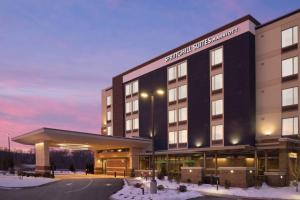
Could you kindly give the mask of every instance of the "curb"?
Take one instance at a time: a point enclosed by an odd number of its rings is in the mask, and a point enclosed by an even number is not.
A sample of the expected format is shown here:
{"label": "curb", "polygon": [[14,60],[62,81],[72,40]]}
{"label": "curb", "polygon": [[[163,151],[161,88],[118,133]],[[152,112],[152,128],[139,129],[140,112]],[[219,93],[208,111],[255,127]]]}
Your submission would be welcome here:
{"label": "curb", "polygon": [[51,184],[56,183],[62,180],[60,179],[56,179],[58,180],[55,180],[52,182],[45,183],[40,185],[35,186],[23,187],[4,187],[0,186],[0,189],[7,190],[16,190],[25,189],[29,189],[41,187],[46,186]]}

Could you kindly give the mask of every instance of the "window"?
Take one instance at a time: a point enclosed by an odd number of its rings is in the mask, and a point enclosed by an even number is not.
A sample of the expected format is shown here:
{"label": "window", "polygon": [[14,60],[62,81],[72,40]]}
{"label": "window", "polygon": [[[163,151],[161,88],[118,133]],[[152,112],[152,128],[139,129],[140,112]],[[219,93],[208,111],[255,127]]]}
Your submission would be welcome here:
{"label": "window", "polygon": [[298,87],[293,87],[295,88],[291,88],[282,90],[282,106],[286,106],[299,104],[298,103]]}
{"label": "window", "polygon": [[213,117],[215,115],[222,115],[223,113],[223,100],[216,100],[218,101],[213,101],[212,104],[212,113]]}
{"label": "window", "polygon": [[110,135],[111,137],[112,133],[112,127],[110,126],[108,127],[107,128],[107,135]]}
{"label": "window", "polygon": [[178,139],[179,141],[177,142],[182,144],[183,143],[187,143],[187,130],[180,130],[178,133]]}
{"label": "window", "polygon": [[175,132],[169,132],[169,144],[177,144],[177,133]]}
{"label": "window", "polygon": [[176,88],[172,88],[174,89],[169,89],[168,92],[168,100],[169,102],[173,102],[177,100],[177,92]]}
{"label": "window", "polygon": [[186,121],[187,119],[187,108],[185,107],[181,108],[179,110],[179,121]]}
{"label": "window", "polygon": [[179,87],[178,90],[178,97],[179,99],[183,99],[187,98],[187,85],[183,85]]}
{"label": "window", "polygon": [[134,119],[133,120],[133,130],[135,130],[139,129],[139,120],[140,119],[136,118]]}
{"label": "window", "polygon": [[217,126],[212,126],[212,138],[213,142],[215,140],[223,140],[223,125],[215,125]]}
{"label": "window", "polygon": [[139,109],[139,104],[138,100],[134,100],[132,104],[132,110],[133,112],[137,112]]}
{"label": "window", "polygon": [[126,131],[131,131],[132,129],[132,120],[130,119],[131,120],[126,120]]}
{"label": "window", "polygon": [[169,110],[169,123],[171,124],[172,123],[176,123],[177,121],[177,114],[176,110]]}
{"label": "window", "polygon": [[176,66],[174,66],[169,68],[168,69],[168,81],[171,81],[176,79],[177,75],[176,71],[177,73]]}
{"label": "window", "polygon": [[212,91],[218,90],[223,88],[223,75],[221,74],[217,74],[219,75],[212,76]]}
{"label": "window", "polygon": [[138,93],[138,89],[139,85],[138,87],[138,81],[136,81],[132,83],[132,94],[134,94]]}
{"label": "window", "polygon": [[293,75],[298,74],[298,57],[294,57],[292,58],[286,59],[282,61],[282,77],[285,77]]}
{"label": "window", "polygon": [[188,63],[184,62],[178,65],[178,78],[183,77],[187,75],[187,64]]}
{"label": "window", "polygon": [[298,133],[298,117],[294,117],[290,118],[282,119],[282,135],[297,135]]}
{"label": "window", "polygon": [[130,96],[131,94],[131,84],[127,84],[126,86],[125,84],[125,94],[126,96]]}
{"label": "window", "polygon": [[111,121],[111,117],[112,119],[111,115],[111,111],[108,111],[107,114],[107,121]]}
{"label": "window", "polygon": [[296,26],[291,28],[290,28],[282,31],[282,48],[290,46],[298,43],[298,26]]}
{"label": "window", "polygon": [[223,48],[219,48],[215,50],[212,50],[211,53],[211,66],[217,65],[222,63],[223,61]]}
{"label": "window", "polygon": [[127,114],[131,113],[132,109],[132,103],[130,102],[126,102],[126,109],[125,107],[126,114]]}
{"label": "window", "polygon": [[107,106],[111,106],[112,102],[112,97],[111,96],[107,96],[106,99],[106,104]]}

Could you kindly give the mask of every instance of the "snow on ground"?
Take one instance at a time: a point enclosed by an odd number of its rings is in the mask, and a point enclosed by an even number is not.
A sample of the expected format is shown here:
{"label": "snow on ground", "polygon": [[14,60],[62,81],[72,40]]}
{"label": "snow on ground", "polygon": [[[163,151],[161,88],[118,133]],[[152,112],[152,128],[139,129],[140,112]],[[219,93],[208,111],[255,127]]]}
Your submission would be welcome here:
{"label": "snow on ground", "polygon": [[112,199],[121,200],[129,199],[140,200],[183,200],[197,197],[202,196],[200,193],[195,191],[179,192],[177,190],[171,189],[165,189],[161,191],[159,191],[159,189],[157,194],[150,194],[149,187],[150,187],[149,183],[151,182],[147,181],[143,182],[145,186],[145,193],[143,196],[142,191],[142,190],[131,185],[128,185],[127,181],[124,181],[124,185],[122,189],[110,197],[114,198]]}
{"label": "snow on ground", "polygon": [[86,174],[85,171],[77,171],[73,172],[66,170],[56,170],[55,172],[54,170],[54,175],[64,175],[75,174],[79,175],[80,174]]}
{"label": "snow on ground", "polygon": [[23,177],[23,179],[19,179],[19,177],[15,175],[0,175],[0,188],[18,188],[31,187],[43,185],[49,183],[56,181],[55,179],[38,177]]}
{"label": "snow on ground", "polygon": [[[255,198],[262,198],[269,199],[273,198],[278,199],[292,199],[299,200],[300,198],[300,192],[297,193],[295,188],[294,186],[284,187],[271,187],[265,184],[260,188],[258,189],[254,187],[251,187],[247,189],[232,187],[228,189],[223,188],[225,187],[219,186],[219,190],[216,189],[216,186],[213,186],[209,184],[203,184],[199,186],[195,184],[180,183],[180,185],[186,185],[188,190],[191,191],[199,192],[206,195],[216,195],[220,196],[224,195],[235,196]],[[179,185],[174,181],[170,182],[167,180],[158,180],[157,178],[157,181],[158,185],[162,185],[166,188],[172,189],[176,189]],[[146,183],[145,179],[139,178],[134,178],[136,179],[132,181],[139,181],[143,183]]]}

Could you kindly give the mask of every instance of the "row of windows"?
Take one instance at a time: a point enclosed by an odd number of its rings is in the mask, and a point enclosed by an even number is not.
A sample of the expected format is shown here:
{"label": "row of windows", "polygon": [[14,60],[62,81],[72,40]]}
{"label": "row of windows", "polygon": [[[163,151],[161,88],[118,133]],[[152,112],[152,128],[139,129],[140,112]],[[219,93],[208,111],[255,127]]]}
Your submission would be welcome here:
{"label": "row of windows", "polygon": [[139,119],[137,118],[133,119],[130,119],[126,120],[126,132],[134,130],[138,130],[139,128]]}
{"label": "row of windows", "polygon": [[177,93],[178,95],[178,100],[185,99],[187,98],[187,85],[182,85],[177,88],[173,88],[168,90],[168,101],[171,102],[177,101]]}
{"label": "row of windows", "polygon": [[282,31],[282,48],[288,47],[298,43],[298,26],[296,26],[291,28],[290,28]]}
{"label": "row of windows", "polygon": [[293,58],[289,58],[282,61],[282,77],[286,77],[298,74],[298,57],[291,57]]}
{"label": "row of windows", "polygon": [[298,103],[298,87],[292,87],[294,88],[290,88],[282,90],[282,106],[284,106],[297,105]]}
{"label": "row of windows", "polygon": [[177,79],[178,78],[185,77],[187,74],[187,62],[183,62],[179,64],[171,67],[169,68],[168,69],[168,81],[172,81]]}
{"label": "row of windows", "polygon": [[177,114],[178,116],[178,120],[179,122],[186,121],[187,121],[187,108],[185,107],[181,108],[177,109],[179,110],[175,109],[173,110],[169,110],[168,115],[168,120],[169,124],[176,123],[177,123]]}
{"label": "row of windows", "polygon": [[187,143],[188,136],[187,134],[187,130],[181,130],[179,131],[170,131],[169,134],[169,144],[175,144],[179,143],[180,144]]}
{"label": "row of windows", "polygon": [[125,110],[126,114],[128,114],[138,112],[139,108],[139,102],[138,100],[134,100],[132,101],[126,102]]}
{"label": "row of windows", "polygon": [[133,95],[138,93],[139,89],[139,85],[138,81],[134,81],[125,85],[125,93],[126,97],[129,96]]}

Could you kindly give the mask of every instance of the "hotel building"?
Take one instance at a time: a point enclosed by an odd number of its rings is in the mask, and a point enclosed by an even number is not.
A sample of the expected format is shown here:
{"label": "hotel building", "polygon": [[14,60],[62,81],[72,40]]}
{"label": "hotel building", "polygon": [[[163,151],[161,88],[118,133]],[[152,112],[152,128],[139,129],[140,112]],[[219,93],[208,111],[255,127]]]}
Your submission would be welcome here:
{"label": "hotel building", "polygon": [[[300,9],[263,24],[251,16],[247,15],[150,60],[114,77],[111,86],[102,91],[101,135],[96,139],[103,141],[102,145],[93,144],[87,139],[87,146],[95,152],[95,166],[97,172],[106,173],[121,172],[134,169],[136,174],[147,173],[151,166],[151,150],[152,124],[154,128],[155,161],[157,172],[164,168],[169,172],[180,172],[182,181],[189,179],[193,182],[206,182],[210,176],[217,176],[222,184],[229,179],[233,186],[247,187],[254,184],[254,178],[261,177],[270,185],[281,186],[287,185],[294,177],[295,169],[300,167],[298,158],[300,149],[298,94],[300,85],[298,73],[300,51],[298,45],[300,18]],[[36,144],[24,135],[13,139],[19,143]],[[76,143],[81,143],[85,138],[81,132],[82,137]],[[150,96],[154,96],[154,103],[152,108]],[[68,131],[56,130],[69,135]],[[59,138],[52,146],[58,145]],[[113,146],[110,142],[117,139]],[[44,128],[39,134],[46,132]],[[70,138],[69,143],[75,142]],[[152,122],[152,109],[154,110]]]}

